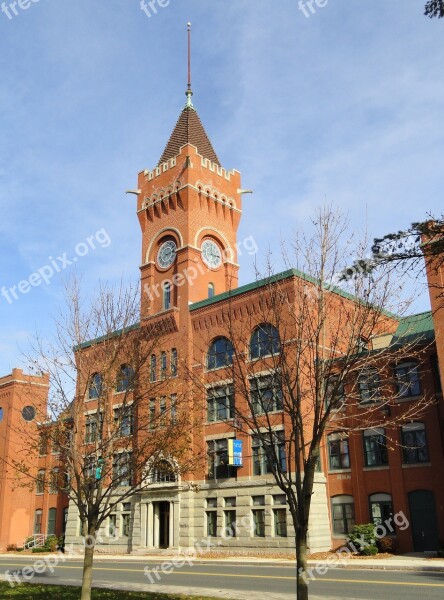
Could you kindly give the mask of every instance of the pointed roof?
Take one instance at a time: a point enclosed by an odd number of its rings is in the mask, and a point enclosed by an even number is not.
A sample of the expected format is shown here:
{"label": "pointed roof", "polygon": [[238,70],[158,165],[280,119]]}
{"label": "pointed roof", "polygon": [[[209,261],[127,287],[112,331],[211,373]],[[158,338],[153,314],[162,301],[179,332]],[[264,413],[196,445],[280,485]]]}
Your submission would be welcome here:
{"label": "pointed roof", "polygon": [[209,138],[195,109],[189,101],[181,113],[171,136],[159,161],[159,165],[178,155],[181,147],[188,143],[196,147],[199,154],[220,166],[220,162]]}

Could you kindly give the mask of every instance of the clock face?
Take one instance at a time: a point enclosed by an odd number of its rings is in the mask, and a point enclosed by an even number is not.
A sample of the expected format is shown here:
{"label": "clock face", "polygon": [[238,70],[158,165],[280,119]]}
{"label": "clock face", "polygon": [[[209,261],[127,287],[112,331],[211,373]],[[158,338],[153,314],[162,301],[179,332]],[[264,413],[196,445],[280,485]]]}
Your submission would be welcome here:
{"label": "clock face", "polygon": [[34,419],[36,415],[36,411],[34,407],[32,406],[25,406],[22,410],[22,416],[24,420],[29,422],[33,420]]}
{"label": "clock face", "polygon": [[171,240],[168,240],[161,245],[158,252],[157,259],[158,266],[162,268],[167,268],[173,264],[175,260],[176,256],[177,247],[175,242]]}
{"label": "clock face", "polygon": [[218,245],[214,241],[210,240],[205,240],[202,245],[202,258],[205,264],[211,268],[215,268],[219,267],[222,263],[222,254],[220,249]]}

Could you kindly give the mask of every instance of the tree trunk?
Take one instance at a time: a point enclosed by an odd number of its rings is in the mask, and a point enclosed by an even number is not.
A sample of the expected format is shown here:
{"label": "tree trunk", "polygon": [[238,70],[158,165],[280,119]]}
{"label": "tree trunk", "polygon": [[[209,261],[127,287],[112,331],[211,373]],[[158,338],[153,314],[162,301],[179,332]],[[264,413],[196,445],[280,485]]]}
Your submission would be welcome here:
{"label": "tree trunk", "polygon": [[307,533],[305,528],[302,532],[299,528],[296,531],[296,544],[297,566],[297,600],[308,600],[307,566]]}
{"label": "tree trunk", "polygon": [[89,534],[89,536],[85,537],[84,562],[83,567],[82,588],[81,591],[81,600],[91,600],[91,592],[93,572],[93,564],[95,545],[95,531],[94,534]]}

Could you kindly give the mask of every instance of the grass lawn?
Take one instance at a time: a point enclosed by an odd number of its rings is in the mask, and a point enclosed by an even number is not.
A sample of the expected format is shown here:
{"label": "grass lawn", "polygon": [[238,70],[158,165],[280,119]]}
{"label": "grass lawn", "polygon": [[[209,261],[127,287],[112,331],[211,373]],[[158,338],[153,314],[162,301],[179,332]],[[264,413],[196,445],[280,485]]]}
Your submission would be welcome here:
{"label": "grass lawn", "polygon": [[[78,600],[80,597],[80,588],[73,587],[57,586],[34,585],[24,584],[11,588],[7,582],[0,582],[0,599],[23,600],[48,600],[49,597],[53,600]],[[215,600],[210,598],[201,596],[169,595],[144,592],[128,592],[100,589],[92,589],[92,600]]]}

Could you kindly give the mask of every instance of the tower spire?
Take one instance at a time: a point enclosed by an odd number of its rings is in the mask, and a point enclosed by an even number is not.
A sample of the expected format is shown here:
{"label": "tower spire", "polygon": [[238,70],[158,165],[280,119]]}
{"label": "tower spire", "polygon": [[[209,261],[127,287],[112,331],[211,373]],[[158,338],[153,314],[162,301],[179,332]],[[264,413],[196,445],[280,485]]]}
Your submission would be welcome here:
{"label": "tower spire", "polygon": [[187,100],[186,108],[193,108],[192,99],[193,93],[191,87],[191,22],[187,22],[188,40],[188,82],[186,94]]}

